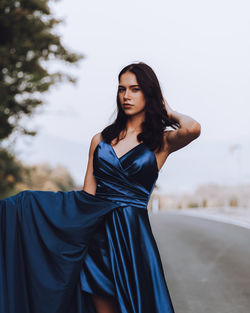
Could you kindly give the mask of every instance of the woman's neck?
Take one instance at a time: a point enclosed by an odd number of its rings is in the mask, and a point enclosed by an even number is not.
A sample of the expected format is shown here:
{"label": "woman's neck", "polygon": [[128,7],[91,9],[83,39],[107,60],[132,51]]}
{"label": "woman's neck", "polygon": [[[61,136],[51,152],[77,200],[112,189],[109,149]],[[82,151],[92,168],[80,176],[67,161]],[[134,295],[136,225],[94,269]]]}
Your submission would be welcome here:
{"label": "woman's neck", "polygon": [[126,130],[127,134],[135,133],[139,134],[142,130],[141,124],[142,124],[144,120],[144,116],[140,115],[142,116],[131,116],[127,121],[126,126]]}

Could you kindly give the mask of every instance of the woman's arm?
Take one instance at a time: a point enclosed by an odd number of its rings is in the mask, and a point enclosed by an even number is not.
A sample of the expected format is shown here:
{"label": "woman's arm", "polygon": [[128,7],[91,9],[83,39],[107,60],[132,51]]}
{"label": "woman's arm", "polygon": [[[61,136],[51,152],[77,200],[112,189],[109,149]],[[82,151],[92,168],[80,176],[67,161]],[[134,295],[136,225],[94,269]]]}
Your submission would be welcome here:
{"label": "woman's arm", "polygon": [[176,130],[170,131],[165,132],[167,133],[166,137],[169,153],[171,153],[187,145],[192,141],[200,136],[201,130],[201,125],[195,120],[189,116],[180,113],[171,109],[169,105],[165,99],[164,98],[164,102],[169,118],[172,119],[176,120],[180,126],[181,127]]}
{"label": "woman's arm", "polygon": [[93,154],[96,147],[101,139],[101,133],[98,133],[92,137],[89,150],[89,156],[86,173],[85,176],[83,188],[84,191],[93,195],[95,195],[97,185],[95,177],[93,175]]}

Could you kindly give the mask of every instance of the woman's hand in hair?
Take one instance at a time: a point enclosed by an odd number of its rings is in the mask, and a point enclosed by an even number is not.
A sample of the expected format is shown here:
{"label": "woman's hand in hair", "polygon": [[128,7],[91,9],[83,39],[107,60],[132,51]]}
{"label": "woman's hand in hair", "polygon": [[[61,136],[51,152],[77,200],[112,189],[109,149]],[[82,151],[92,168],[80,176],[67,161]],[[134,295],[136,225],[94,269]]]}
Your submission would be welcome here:
{"label": "woman's hand in hair", "polygon": [[170,107],[165,98],[163,98],[163,102],[165,106],[167,113],[168,117],[170,118],[173,116],[171,116],[174,111],[174,110]]}
{"label": "woman's hand in hair", "polygon": [[170,107],[165,98],[163,98],[163,102],[165,106],[165,110],[166,109],[169,121],[171,121],[173,123],[173,127],[174,129],[179,128],[180,128],[180,124],[179,124],[178,120],[175,119],[174,116],[175,111]]}

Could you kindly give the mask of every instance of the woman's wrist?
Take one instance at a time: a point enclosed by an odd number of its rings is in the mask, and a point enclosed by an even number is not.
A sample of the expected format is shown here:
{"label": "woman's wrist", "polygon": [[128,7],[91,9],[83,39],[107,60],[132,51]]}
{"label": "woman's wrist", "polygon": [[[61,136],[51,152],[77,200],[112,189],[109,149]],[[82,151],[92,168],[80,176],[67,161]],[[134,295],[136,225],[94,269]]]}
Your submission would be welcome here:
{"label": "woman's wrist", "polygon": [[167,111],[168,115],[169,118],[172,119],[177,119],[173,116],[175,116],[176,111],[175,111],[171,109],[172,110],[169,110]]}
{"label": "woman's wrist", "polygon": [[168,116],[170,118],[172,118],[172,114],[174,114],[172,112],[173,110],[169,105],[165,98],[163,98],[163,102]]}
{"label": "woman's wrist", "polygon": [[169,119],[176,122],[179,127],[190,129],[191,128],[198,123],[198,122],[189,116],[176,111],[171,108],[167,102],[165,98],[164,97],[164,102],[165,106],[168,116]]}
{"label": "woman's wrist", "polygon": [[170,110],[168,115],[169,117],[170,118],[176,120],[178,122],[179,122],[182,114],[181,114],[178,112],[174,110]]}

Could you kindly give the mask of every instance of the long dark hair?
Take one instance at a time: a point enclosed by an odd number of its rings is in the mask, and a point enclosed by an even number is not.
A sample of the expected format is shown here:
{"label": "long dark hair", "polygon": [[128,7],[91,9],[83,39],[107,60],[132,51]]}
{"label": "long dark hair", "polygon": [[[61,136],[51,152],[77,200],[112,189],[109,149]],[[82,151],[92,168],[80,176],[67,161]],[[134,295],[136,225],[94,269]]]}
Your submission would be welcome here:
{"label": "long dark hair", "polygon": [[[117,80],[120,81],[121,75],[126,72],[130,72],[135,74],[139,85],[144,95],[146,101],[145,110],[145,118],[142,124],[142,132],[137,135],[137,139],[139,142],[143,141],[150,149],[160,151],[163,147],[163,134],[166,127],[169,126],[175,129],[180,125],[177,121],[169,118],[163,102],[163,97],[160,85],[156,75],[150,66],[142,62],[137,63],[133,63],[123,68],[120,72]],[[126,124],[129,117],[123,111],[119,98],[119,91],[117,91],[117,108],[118,112],[115,121],[104,129],[101,133],[104,140],[110,144],[113,139],[116,138],[116,143],[121,139],[120,136],[121,132],[126,130]]]}

